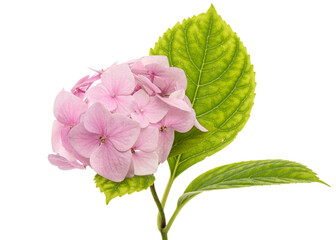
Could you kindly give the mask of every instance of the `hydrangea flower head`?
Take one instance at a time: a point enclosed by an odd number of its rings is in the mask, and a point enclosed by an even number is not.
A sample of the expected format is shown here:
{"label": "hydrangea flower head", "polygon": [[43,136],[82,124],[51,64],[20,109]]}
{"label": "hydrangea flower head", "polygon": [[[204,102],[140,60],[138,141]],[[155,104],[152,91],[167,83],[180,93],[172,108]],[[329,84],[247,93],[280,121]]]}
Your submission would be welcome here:
{"label": "hydrangea flower head", "polygon": [[187,132],[194,126],[203,131],[207,131],[197,121],[195,112],[185,94],[187,86],[187,80],[183,70],[169,66],[167,56],[147,56],[127,63],[115,64],[102,71],[98,71],[94,76],[85,76],[77,82],[70,92],[62,90],[56,98],[54,108],[55,120],[52,133],[52,143],[54,154],[48,156],[49,161],[61,169],[83,169],[88,165],[100,175],[112,181],[118,182],[135,175],[149,175],[157,171],[158,165],[167,159],[174,140],[174,132]]}

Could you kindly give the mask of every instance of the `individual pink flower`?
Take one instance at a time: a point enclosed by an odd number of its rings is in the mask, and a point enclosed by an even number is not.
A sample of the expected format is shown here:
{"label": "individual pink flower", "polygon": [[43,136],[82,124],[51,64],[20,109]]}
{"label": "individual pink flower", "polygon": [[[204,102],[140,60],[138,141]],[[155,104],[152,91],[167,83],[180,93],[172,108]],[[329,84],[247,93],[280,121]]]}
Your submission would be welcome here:
{"label": "individual pink flower", "polygon": [[135,88],[135,81],[134,77],[127,64],[121,64],[117,65],[113,65],[103,72],[101,76],[102,83],[99,84],[91,88],[87,91],[86,95],[90,102],[91,103],[101,102],[108,110],[127,115],[131,112],[132,108],[133,98],[131,95]]}
{"label": "individual pink flower", "polygon": [[53,125],[52,138],[52,146],[53,152],[57,153],[48,155],[48,159],[50,163],[58,167],[63,170],[76,169],[74,168],[80,169],[84,169],[87,164],[88,166],[88,159],[81,157],[77,154],[76,155],[74,150],[69,151],[65,149],[62,143],[61,130],[65,127],[61,123],[56,120],[55,120]]}
{"label": "individual pink flower", "polygon": [[54,107],[54,114],[57,120],[56,119],[53,125],[52,136],[52,146],[53,150],[56,154],[48,156],[49,161],[54,165],[55,165],[62,169],[69,169],[76,168],[83,169],[88,163],[88,159],[81,156],[75,152],[68,139],[68,135],[71,128],[79,123],[82,115],[87,109],[87,104],[79,98],[72,94],[63,90],[57,95],[55,100]]}
{"label": "individual pink flower", "polygon": [[89,75],[86,76],[79,80],[71,90],[72,93],[76,96],[82,99],[86,96],[85,95],[86,92],[90,87],[93,83],[101,78],[101,73],[98,72],[98,73],[90,77]]}
{"label": "individual pink flower", "polygon": [[137,120],[140,124],[141,128],[143,128],[147,127],[149,123],[156,123],[158,122],[167,114],[168,110],[168,106],[164,103],[157,97],[156,96],[152,97],[149,96],[145,91],[141,89],[135,93],[134,94],[133,112],[131,114],[132,119]]}
{"label": "individual pink flower", "polygon": [[184,111],[174,107],[170,107],[170,108],[166,116],[156,125],[159,129],[159,135],[158,148],[159,160],[161,163],[166,160],[170,152],[172,145],[174,141],[174,131],[183,133],[188,132],[194,125],[202,131],[208,131],[199,124],[196,118],[195,112],[193,111],[190,112]]}
{"label": "individual pink flower", "polygon": [[140,128],[138,123],[120,114],[113,114],[106,109],[101,103],[94,103],[87,111],[83,118],[83,122],[72,128],[69,134],[69,138],[70,142],[76,151],[81,155],[90,159],[90,165],[98,174],[110,180],[118,182],[122,181],[126,176],[129,170],[131,163],[132,154],[130,149],[136,141],[140,132]]}
{"label": "individual pink flower", "polygon": [[[153,68],[157,67],[158,68],[164,69],[169,68],[169,64],[168,59],[166,56],[162,55],[154,55],[150,56],[146,56],[139,59],[133,60],[128,63],[131,68],[132,72],[137,75],[141,75],[145,76],[151,80],[153,80],[154,75]],[[149,69],[146,67],[149,66]]]}
{"label": "individual pink flower", "polygon": [[63,126],[59,128],[61,138],[63,147],[69,151],[73,149],[68,140],[68,134],[71,128],[79,123],[82,115],[87,109],[87,104],[79,98],[72,94],[63,90],[57,96],[55,100],[54,107],[54,114],[58,122]]}
{"label": "individual pink flower", "polygon": [[[169,95],[174,92],[178,90],[182,89],[186,90],[187,85],[187,81],[186,76],[183,70],[178,68],[173,67],[169,67],[169,63],[167,57],[159,55],[155,56],[147,56],[142,58],[135,62],[131,65],[132,71],[135,75],[145,77],[150,81],[146,81],[143,77],[140,82],[153,92],[158,93],[163,97]],[[151,95],[153,93],[147,92]],[[160,92],[157,90],[159,88]],[[156,89],[156,91],[153,90]]]}
{"label": "individual pink flower", "polygon": [[132,164],[129,173],[128,177],[132,177],[134,175],[147,175],[155,173],[157,170],[159,162],[159,157],[156,151],[158,145],[158,141],[159,133],[157,127],[148,127],[141,130],[139,137],[134,145],[131,149],[132,155]]}
{"label": "individual pink flower", "polygon": [[174,139],[174,130],[180,132],[186,132],[190,130],[193,126],[195,122],[195,117],[193,112],[188,112],[175,108],[171,107],[168,112],[166,116],[156,125],[159,130],[159,135],[158,148],[159,160],[162,164],[167,158],[171,149]]}

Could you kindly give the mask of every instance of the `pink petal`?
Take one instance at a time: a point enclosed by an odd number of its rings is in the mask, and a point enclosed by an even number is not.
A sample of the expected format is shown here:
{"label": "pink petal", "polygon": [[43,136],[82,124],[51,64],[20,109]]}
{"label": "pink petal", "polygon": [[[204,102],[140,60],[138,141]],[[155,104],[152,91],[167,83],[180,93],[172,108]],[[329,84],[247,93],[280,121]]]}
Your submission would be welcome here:
{"label": "pink petal", "polygon": [[51,154],[47,156],[50,163],[58,167],[63,170],[78,169],[84,169],[84,166],[75,161],[69,161],[65,158],[61,156],[58,154]]}
{"label": "pink petal", "polygon": [[146,66],[152,64],[157,64],[165,68],[169,68],[169,62],[167,56],[163,55],[154,55],[150,56],[146,56],[140,59],[144,66]]}
{"label": "pink petal", "polygon": [[185,111],[190,112],[192,111],[192,109],[184,100],[185,95],[184,94],[184,90],[180,90],[173,92],[168,98],[166,97],[162,97],[158,95],[157,95],[160,99],[161,100],[167,104],[173,107],[178,108]]}
{"label": "pink petal", "polygon": [[149,96],[144,90],[140,89],[140,90],[133,94],[135,104],[140,108],[142,108],[148,104],[149,100]]}
{"label": "pink petal", "polygon": [[99,74],[94,75],[91,77],[88,75],[79,80],[76,84],[71,90],[72,93],[77,96],[81,98],[81,99],[84,98],[85,94],[85,93],[90,86],[96,81],[100,79],[100,77],[101,73],[97,72]]}
{"label": "pink petal", "polygon": [[134,167],[134,171],[135,175],[147,175],[152,174],[156,172],[158,168],[158,154],[155,152],[146,152],[138,151],[132,154],[132,160]]}
{"label": "pink petal", "polygon": [[195,122],[196,117],[194,111],[190,112],[183,111],[179,109],[175,108],[171,107],[173,108],[170,108],[167,114],[163,120],[160,122],[162,122],[164,126],[171,128],[179,132],[184,132],[182,133],[189,131],[193,126]]}
{"label": "pink petal", "polygon": [[134,177],[135,173],[134,175],[134,167],[133,162],[131,162],[129,170],[126,176],[127,178],[131,178]]}
{"label": "pink petal", "polygon": [[155,85],[159,87],[164,95],[169,95],[175,91],[180,90],[186,90],[187,86],[187,80],[185,74],[183,70],[178,68],[170,67],[171,68],[167,68],[163,71],[159,72],[155,75],[154,74],[153,82]]}
{"label": "pink petal", "polygon": [[185,90],[187,89],[187,79],[185,73],[182,69],[174,67],[169,67],[165,72],[160,75],[160,77],[165,79],[169,83],[170,89],[167,91],[174,91],[182,89]]}
{"label": "pink petal", "polygon": [[203,132],[207,132],[208,130],[201,125],[195,117],[195,124],[194,124],[196,128],[200,129],[199,130]]}
{"label": "pink petal", "polygon": [[150,77],[150,76],[147,69],[145,67],[141,61],[141,59],[138,59],[131,63],[128,63],[131,70],[135,75],[139,75],[143,76]]}
{"label": "pink petal", "polygon": [[122,152],[117,151],[113,146],[111,142],[107,141],[103,144],[91,155],[90,162],[91,167],[100,175],[112,181],[119,182],[123,180],[126,176],[130,168],[131,160],[132,155],[130,151]]}
{"label": "pink petal", "polygon": [[150,95],[153,95],[155,93],[161,93],[161,90],[146,77],[142,75],[136,75],[135,78],[140,86]]}
{"label": "pink petal", "polygon": [[139,123],[124,116],[119,114],[112,114],[107,125],[107,130],[106,132],[108,137],[112,143],[115,148],[120,151],[127,151],[133,146],[137,139],[140,133],[140,128]]}
{"label": "pink petal", "polygon": [[152,152],[156,150],[158,145],[159,131],[156,127],[146,127],[148,128],[141,129],[140,135],[139,136],[135,144],[134,143],[134,147],[136,150],[140,150],[146,152]]}
{"label": "pink petal", "polygon": [[73,149],[72,153],[75,158],[85,166],[90,166],[90,162],[89,158],[85,157],[84,157],[79,154],[74,150]]}
{"label": "pink petal", "polygon": [[81,123],[72,128],[69,134],[69,141],[73,147],[78,153],[84,157],[85,157],[89,158],[94,151],[99,147],[101,143],[100,139],[99,139],[101,135],[99,134],[94,133],[90,132],[84,127],[84,123]]}
{"label": "pink petal", "polygon": [[52,136],[51,140],[52,144],[52,148],[53,152],[58,153],[62,145],[62,141],[61,136],[62,129],[64,125],[59,122],[56,119],[53,124],[52,131]]}
{"label": "pink petal", "polygon": [[154,97],[150,97],[149,102],[144,108],[143,114],[147,117],[148,121],[152,123],[156,123],[163,119],[163,117],[167,114],[169,107],[164,103],[156,96]]}
{"label": "pink petal", "polygon": [[82,99],[84,98],[86,89],[82,86],[84,82],[85,82],[89,79],[89,75],[86,76],[79,80],[71,90],[72,94],[73,94],[78,97]]}
{"label": "pink petal", "polygon": [[101,84],[98,84],[98,85],[91,88],[87,91],[86,95],[90,102],[92,103],[96,103],[98,102],[102,104],[110,111],[112,111],[116,109],[117,107],[117,100],[113,97],[105,86]]}
{"label": "pink petal", "polygon": [[134,100],[133,96],[116,96],[115,98],[117,105],[117,107],[114,112],[122,114],[126,116],[129,116],[133,109],[134,104]]}
{"label": "pink petal", "polygon": [[159,162],[163,162],[167,159],[173,144],[174,140],[174,130],[169,128],[159,132],[159,136],[157,152],[159,156]]}
{"label": "pink petal", "polygon": [[149,125],[149,121],[148,120],[144,115],[142,112],[132,112],[131,114],[131,118],[139,123],[141,128],[144,128],[148,126]]}
{"label": "pink petal", "polygon": [[89,131],[93,133],[99,134],[101,136],[103,135],[107,135],[107,126],[111,117],[112,114],[100,103],[95,103],[89,108],[84,116],[83,120],[85,128]]}
{"label": "pink petal", "polygon": [[135,87],[135,80],[133,75],[128,65],[129,64],[121,64],[117,65],[113,65],[108,69],[101,75],[102,83],[109,91],[112,95],[128,95],[132,93]]}
{"label": "pink petal", "polygon": [[[199,130],[203,132],[207,132],[208,130],[201,125],[198,121],[197,118],[195,117],[195,124],[194,122],[195,127],[199,129]],[[184,100],[188,105],[191,109],[192,107],[191,103],[188,97],[186,95],[184,99]],[[196,116],[196,114],[193,108],[192,110],[194,114]]]}
{"label": "pink petal", "polygon": [[54,109],[54,114],[57,120],[62,123],[68,126],[74,125],[78,123],[79,123],[80,117],[87,109],[87,104],[81,100],[81,99],[70,93],[63,90],[57,96],[55,100]]}
{"label": "pink petal", "polygon": [[71,152],[73,149],[72,145],[69,143],[68,136],[71,129],[71,127],[67,126],[63,126],[61,130],[61,134],[62,144],[65,149]]}

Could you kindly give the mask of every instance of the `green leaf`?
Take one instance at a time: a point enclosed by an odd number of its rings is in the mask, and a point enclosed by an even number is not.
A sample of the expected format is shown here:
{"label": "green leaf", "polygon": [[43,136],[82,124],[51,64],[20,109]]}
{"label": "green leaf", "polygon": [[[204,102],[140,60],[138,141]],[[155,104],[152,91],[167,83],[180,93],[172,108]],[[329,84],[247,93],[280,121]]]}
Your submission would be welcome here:
{"label": "green leaf", "polygon": [[312,170],[298,163],[285,160],[261,160],[257,161],[249,161],[230,164],[215,168],[204,173],[192,181],[186,189],[183,195],[179,199],[178,206],[182,206],[188,202],[192,198],[202,192],[207,191],[221,189],[237,188],[246,187],[268,185],[274,185],[294,183],[304,183],[319,182],[328,185],[319,179]]}
{"label": "green leaf", "polygon": [[100,191],[105,193],[106,199],[106,204],[107,204],[114,198],[119,196],[120,197],[126,194],[130,194],[136,191],[138,192],[148,188],[150,186],[154,183],[155,179],[156,178],[152,175],[140,176],[135,176],[131,178],[126,178],[121,182],[114,182],[107,179],[97,174],[96,175],[94,179],[96,183],[96,187],[100,188]]}
{"label": "green leaf", "polygon": [[244,126],[248,120],[253,103],[255,86],[255,75],[246,50],[239,38],[217,13],[212,5],[206,13],[195,16],[175,25],[172,29],[168,29],[150,51],[150,55],[166,55],[171,66],[178,67],[185,71],[188,82],[186,94],[189,98],[196,113],[198,121],[210,131],[203,133],[194,128],[189,133],[175,133],[175,140],[168,160],[173,178],[177,176],[191,166],[222,149],[230,143]]}

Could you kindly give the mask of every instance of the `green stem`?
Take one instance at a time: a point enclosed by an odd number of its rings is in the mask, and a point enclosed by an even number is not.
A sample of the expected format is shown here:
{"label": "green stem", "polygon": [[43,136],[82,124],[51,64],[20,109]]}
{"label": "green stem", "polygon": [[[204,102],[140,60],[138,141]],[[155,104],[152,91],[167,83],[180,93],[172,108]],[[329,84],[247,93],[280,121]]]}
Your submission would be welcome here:
{"label": "green stem", "polygon": [[174,212],[165,228],[164,227],[163,232],[168,233],[169,230],[178,214],[182,208],[184,206],[179,206],[181,207],[177,207]]}
{"label": "green stem", "polygon": [[161,202],[163,208],[164,208],[167,201],[168,196],[171,188],[174,181],[174,176],[171,176],[168,181],[163,195]]}
{"label": "green stem", "polygon": [[160,231],[162,238],[162,240],[168,240],[167,233],[168,232],[164,232],[163,229]]}
{"label": "green stem", "polygon": [[170,229],[174,221],[181,210],[186,204],[187,203],[198,194],[197,194],[191,197],[187,200],[185,201],[181,204],[180,205],[178,204],[173,214],[167,224],[165,228],[161,230],[167,234]]}
{"label": "green stem", "polygon": [[161,223],[160,228],[160,232],[164,227],[165,229],[166,223],[165,215],[164,213],[163,206],[162,206],[160,201],[157,195],[154,184],[154,182],[150,187],[153,198],[157,206],[159,212]]}
{"label": "green stem", "polygon": [[[166,204],[169,193],[171,189],[173,183],[175,179],[175,176],[181,155],[179,155],[175,164],[175,166],[173,172],[170,177],[168,181],[162,198],[161,203],[162,207],[164,208]],[[157,224],[160,229],[161,224],[161,220],[159,215],[158,214],[157,223]]]}

